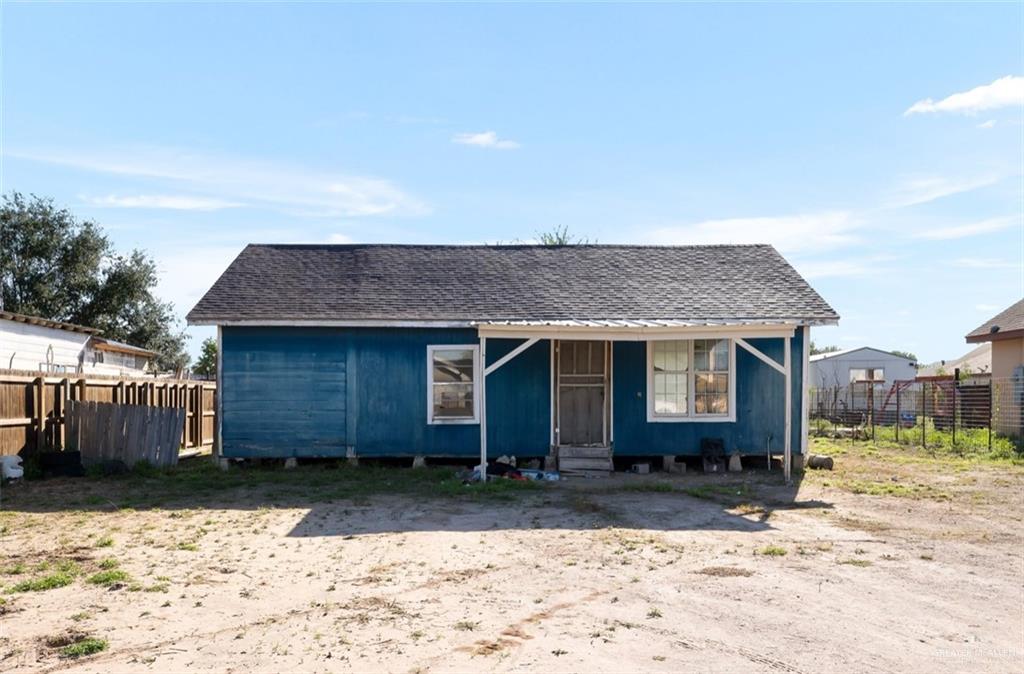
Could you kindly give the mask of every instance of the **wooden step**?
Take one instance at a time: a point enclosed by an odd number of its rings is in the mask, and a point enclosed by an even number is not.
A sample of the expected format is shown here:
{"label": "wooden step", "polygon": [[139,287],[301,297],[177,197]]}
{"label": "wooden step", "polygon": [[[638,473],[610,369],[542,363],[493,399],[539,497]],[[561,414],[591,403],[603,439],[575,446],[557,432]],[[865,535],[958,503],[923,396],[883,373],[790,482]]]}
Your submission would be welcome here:
{"label": "wooden step", "polygon": [[558,465],[560,471],[606,471],[611,472],[613,469],[613,463],[611,457],[599,458],[573,457],[565,457],[559,456]]}
{"label": "wooden step", "polygon": [[559,458],[611,458],[612,452],[610,447],[564,446],[557,449]]}

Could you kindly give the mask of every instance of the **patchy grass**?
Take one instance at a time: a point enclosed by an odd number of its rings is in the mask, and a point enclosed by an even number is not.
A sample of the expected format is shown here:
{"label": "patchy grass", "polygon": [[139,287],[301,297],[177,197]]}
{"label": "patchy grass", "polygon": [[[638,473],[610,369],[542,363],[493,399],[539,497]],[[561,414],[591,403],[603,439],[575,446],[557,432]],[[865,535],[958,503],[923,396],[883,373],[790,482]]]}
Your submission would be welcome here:
{"label": "patchy grass", "polygon": [[131,579],[128,573],[122,570],[113,569],[99,572],[89,577],[87,582],[91,584],[110,587],[110,586],[128,583]]}
{"label": "patchy grass", "polygon": [[[301,464],[292,470],[284,470],[278,465],[235,465],[223,472],[207,459],[185,460],[176,466],[109,476],[92,475],[76,482],[78,503],[87,511],[101,509],[105,503],[116,503],[122,512],[191,503],[205,499],[246,498],[253,492],[262,493],[269,504],[347,500],[369,504],[368,499],[382,494],[434,499],[456,499],[462,501],[510,501],[544,490],[544,482],[493,479],[483,483],[462,484],[462,469],[435,466],[419,469],[370,464],[350,466],[342,462],[321,461]],[[7,505],[16,508],[21,502],[39,505],[41,498],[54,506],[63,506],[56,495],[48,496],[43,489],[27,489],[12,493]],[[114,539],[108,535],[94,542],[94,548],[114,546]]]}
{"label": "patchy grass", "polygon": [[643,482],[630,483],[621,487],[620,491],[627,491],[647,493],[667,493],[675,491],[673,485],[667,482],[661,482],[645,481]]}
{"label": "patchy grass", "polygon": [[92,655],[103,651],[108,648],[108,642],[104,639],[86,636],[65,645],[58,650],[61,657],[72,659]]}
{"label": "patchy grass", "polygon": [[73,583],[75,575],[61,571],[53,574],[20,582],[11,587],[6,591],[7,593],[38,592],[64,587]]}
{"label": "patchy grass", "polygon": [[99,539],[95,542],[94,547],[99,548],[109,547],[113,546],[114,542],[113,538],[109,536],[104,536]]}
{"label": "patchy grass", "polygon": [[23,562],[18,562],[6,567],[1,571],[5,575],[19,575],[25,573],[28,569],[27,565]]}
{"label": "patchy grass", "polygon": [[785,556],[788,552],[786,548],[775,545],[768,545],[755,551],[757,554],[767,556]]}
{"label": "patchy grass", "polygon": [[742,484],[705,484],[697,486],[689,487],[683,490],[687,494],[693,497],[707,500],[726,501],[731,501],[737,498],[751,497],[751,490],[749,486],[741,483]]}
{"label": "patchy grass", "polygon": [[119,565],[119,561],[114,558],[106,558],[99,562],[98,567],[104,570],[116,569]]}
{"label": "patchy grass", "polygon": [[843,565],[848,565],[860,567],[867,567],[872,565],[872,561],[865,559],[849,558],[851,559],[846,559],[840,560],[836,563]]}
{"label": "patchy grass", "polygon": [[458,622],[454,624],[454,629],[462,631],[475,631],[480,624],[477,622],[464,620]]}

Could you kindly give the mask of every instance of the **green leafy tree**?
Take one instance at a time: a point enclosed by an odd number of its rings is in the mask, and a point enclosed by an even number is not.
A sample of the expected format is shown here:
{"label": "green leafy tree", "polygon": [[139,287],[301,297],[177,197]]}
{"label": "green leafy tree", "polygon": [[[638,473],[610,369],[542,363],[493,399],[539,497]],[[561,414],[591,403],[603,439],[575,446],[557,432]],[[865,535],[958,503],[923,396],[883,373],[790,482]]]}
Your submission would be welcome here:
{"label": "green leafy tree", "polygon": [[838,352],[841,350],[840,347],[833,345],[818,347],[812,339],[809,346],[810,355],[814,355]]}
{"label": "green leafy tree", "polygon": [[197,374],[211,376],[215,375],[217,370],[217,341],[213,338],[206,338],[201,345],[201,353],[192,370]]}
{"label": "green leafy tree", "polygon": [[158,280],[155,263],[143,251],[135,250],[127,255],[116,254],[109,240],[94,222],[78,220],[69,210],[55,207],[52,200],[13,192],[4,196],[0,209],[0,298],[4,310],[98,328],[107,337],[157,351],[157,366],[162,370],[180,371],[189,363],[185,347],[187,335],[179,328],[170,303],[160,301],[153,293]]}
{"label": "green leafy tree", "polygon": [[907,351],[895,350],[889,352],[893,355],[905,358],[912,361],[917,362],[917,358],[916,355]]}

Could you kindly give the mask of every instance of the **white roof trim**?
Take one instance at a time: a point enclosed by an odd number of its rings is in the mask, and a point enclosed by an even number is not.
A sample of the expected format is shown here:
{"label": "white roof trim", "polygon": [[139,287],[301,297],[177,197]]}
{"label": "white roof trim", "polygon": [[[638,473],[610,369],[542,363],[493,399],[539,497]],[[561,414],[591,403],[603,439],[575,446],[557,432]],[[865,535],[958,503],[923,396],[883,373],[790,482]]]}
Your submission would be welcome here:
{"label": "white roof trim", "polygon": [[793,336],[797,326],[793,324],[714,325],[603,326],[599,325],[530,325],[508,324],[480,324],[477,326],[480,337],[528,339],[533,338],[605,340],[616,341],[639,341],[681,339],[703,339],[733,337],[770,338]]}
{"label": "white roof trim", "polygon": [[687,330],[694,329],[712,330],[719,335],[723,329],[734,329],[774,327],[781,333],[791,334],[796,325],[826,325],[837,324],[836,320],[814,319],[787,319],[688,321],[667,319],[651,320],[606,319],[528,320],[515,321],[423,320],[360,319],[350,320],[300,319],[256,319],[236,320],[200,319],[187,322],[192,326],[217,326],[282,327],[380,327],[403,328],[476,328],[481,331],[564,330],[609,330],[625,333],[629,331]]}
{"label": "white roof trim", "polygon": [[378,320],[374,319],[346,320],[321,320],[313,319],[309,320],[299,319],[282,320],[262,319],[234,320],[205,319],[201,320],[192,320],[187,323],[193,326],[230,326],[273,327],[383,327],[406,328],[467,328],[474,327],[473,322],[466,320],[458,321],[394,320]]}

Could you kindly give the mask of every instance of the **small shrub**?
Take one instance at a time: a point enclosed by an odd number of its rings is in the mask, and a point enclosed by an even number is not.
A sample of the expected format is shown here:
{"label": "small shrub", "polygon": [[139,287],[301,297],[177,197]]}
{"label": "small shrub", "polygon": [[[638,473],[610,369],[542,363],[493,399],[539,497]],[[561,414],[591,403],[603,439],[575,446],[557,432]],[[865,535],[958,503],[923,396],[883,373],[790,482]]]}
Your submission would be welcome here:
{"label": "small shrub", "polygon": [[455,629],[462,631],[475,631],[478,626],[478,622],[468,621],[458,621],[454,626]]}
{"label": "small shrub", "polygon": [[661,618],[662,614],[660,610],[656,608],[652,608],[647,612],[647,617],[652,619],[657,618]]}
{"label": "small shrub", "polygon": [[108,570],[99,572],[88,578],[88,582],[95,585],[108,586],[124,583],[130,580],[130,575],[121,570]]}
{"label": "small shrub", "polygon": [[90,655],[101,652],[107,649],[108,643],[106,640],[92,637],[87,637],[73,643],[67,645],[60,649],[60,656],[66,658],[76,658]]}
{"label": "small shrub", "polygon": [[93,547],[100,548],[113,546],[114,542],[111,536],[106,536],[97,540]]}
{"label": "small shrub", "polygon": [[106,558],[98,564],[99,568],[106,570],[114,569],[118,567],[119,563],[116,559],[112,558]]}
{"label": "small shrub", "polygon": [[783,556],[787,554],[787,550],[782,547],[774,545],[770,545],[762,548],[757,551],[757,553],[762,555],[769,556]]}

